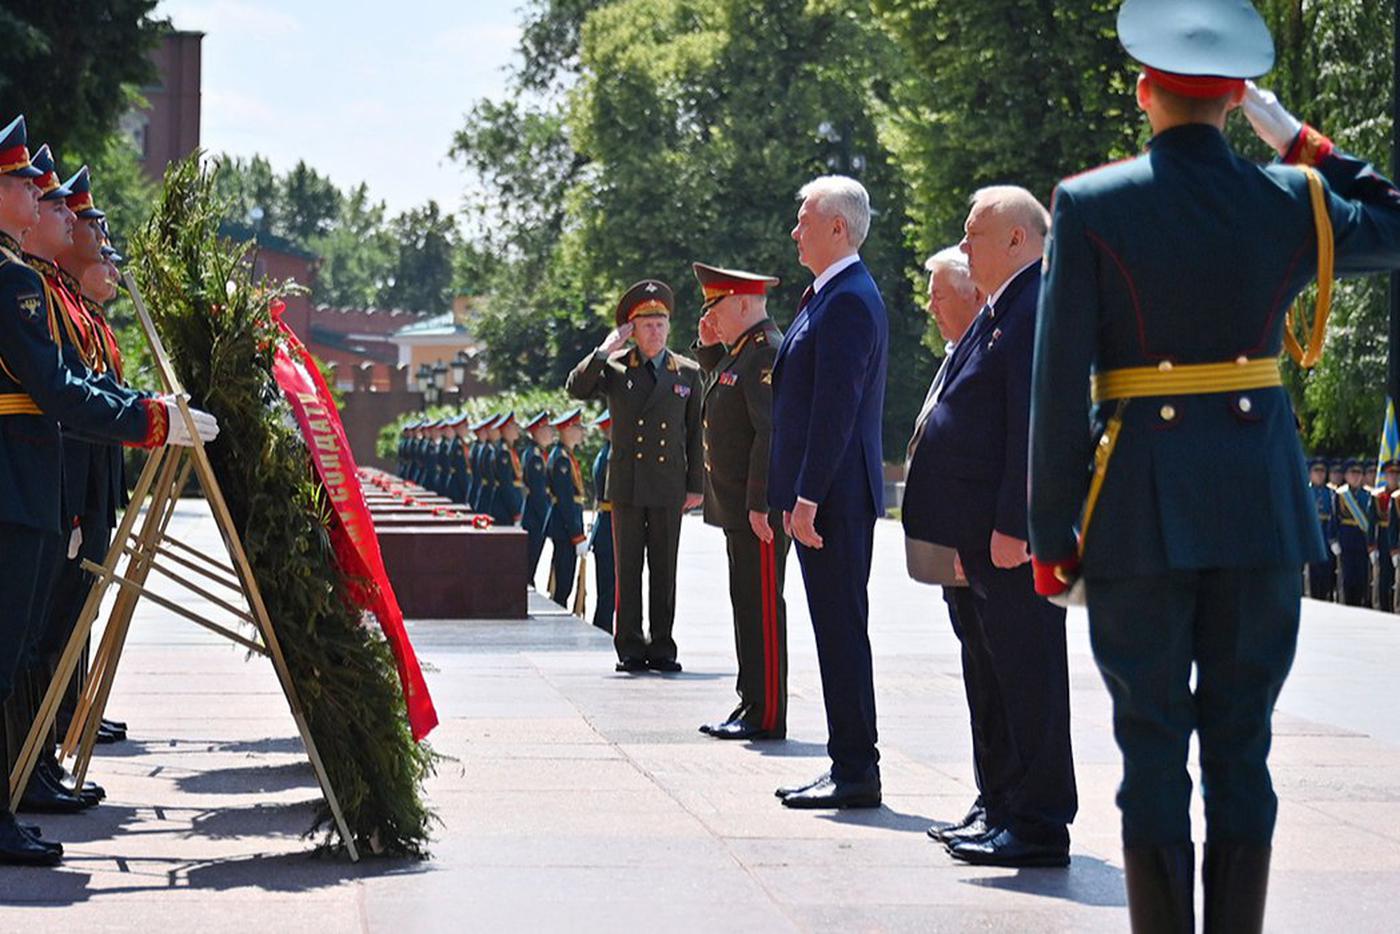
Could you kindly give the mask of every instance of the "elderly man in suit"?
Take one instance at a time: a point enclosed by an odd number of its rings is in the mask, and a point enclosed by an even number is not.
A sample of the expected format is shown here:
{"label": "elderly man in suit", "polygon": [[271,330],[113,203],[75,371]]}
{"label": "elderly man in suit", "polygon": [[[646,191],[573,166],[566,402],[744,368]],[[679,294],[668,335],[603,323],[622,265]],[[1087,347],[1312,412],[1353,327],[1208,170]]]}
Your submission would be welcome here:
{"label": "elderly man in suit", "polygon": [[830,771],[808,784],[777,789],[784,806],[799,808],[878,807],[881,800],[867,596],[875,518],[883,512],[881,425],[888,350],[888,322],[880,292],[857,253],[870,227],[869,195],[855,179],[828,175],[810,182],[800,190],[801,205],[793,232],[801,264],[815,276],[781,345],[773,370],[773,422],[768,489],[769,505],[784,512],[784,528],[795,539],[816,640],[829,735]]}
{"label": "elderly man in suit", "polygon": [[1027,472],[1030,381],[1042,256],[1049,220],[1046,210],[1024,189],[1002,185],[975,193],[962,242],[973,282],[990,297],[949,359],[940,393],[925,418],[907,476],[903,513],[906,530],[914,537],[955,548],[970,585],[968,595],[956,611],[966,652],[988,664],[974,676],[977,692],[986,691],[989,702],[979,707],[998,729],[976,748],[981,809],[975,806],[959,827],[935,832],[955,858],[978,864],[1021,867],[1066,865],[1069,859],[1067,826],[1077,809],[1069,733],[1069,704],[1064,612],[1035,594],[1027,545]]}

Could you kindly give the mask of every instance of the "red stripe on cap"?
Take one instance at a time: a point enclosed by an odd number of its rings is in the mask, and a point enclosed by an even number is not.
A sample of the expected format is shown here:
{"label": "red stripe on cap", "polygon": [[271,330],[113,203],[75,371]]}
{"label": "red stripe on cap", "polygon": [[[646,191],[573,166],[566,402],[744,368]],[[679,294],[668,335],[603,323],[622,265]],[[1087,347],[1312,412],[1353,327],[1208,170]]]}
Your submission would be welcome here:
{"label": "red stripe on cap", "polygon": [[1244,79],[1180,75],[1145,66],[1144,72],[1152,82],[1169,91],[1185,97],[1200,99],[1207,99],[1227,96],[1244,87]]}

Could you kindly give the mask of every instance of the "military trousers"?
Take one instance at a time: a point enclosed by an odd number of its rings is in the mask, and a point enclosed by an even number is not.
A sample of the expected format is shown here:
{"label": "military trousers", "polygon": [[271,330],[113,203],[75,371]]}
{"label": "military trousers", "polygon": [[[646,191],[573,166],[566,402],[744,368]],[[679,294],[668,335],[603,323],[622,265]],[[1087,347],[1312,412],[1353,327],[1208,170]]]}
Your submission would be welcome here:
{"label": "military trousers", "polygon": [[796,544],[816,643],[828,731],[828,753],[832,761],[832,778],[845,782],[879,781],[875,698],[871,647],[868,634],[868,586],[873,550],[874,515],[826,515],[819,508],[814,528],[823,540],[823,548],[815,549]]}
{"label": "military trousers", "polygon": [[573,544],[567,536],[551,537],[552,549],[552,566],[550,599],[558,605],[568,608],[573,588],[578,558]]}
{"label": "military trousers", "polygon": [[5,558],[0,564],[0,704],[8,699],[17,686],[21,670],[32,661],[36,638],[42,625],[53,574],[61,554],[62,543],[60,535],[10,523],[0,523],[0,554]]}
{"label": "military trousers", "polygon": [[1123,579],[1088,579],[1086,586],[1092,651],[1112,699],[1114,733],[1125,763],[1118,795],[1124,847],[1186,845],[1192,842],[1189,807],[1192,785],[1186,766],[1192,731],[1198,735],[1207,842],[1267,846],[1273,834],[1278,805],[1268,770],[1272,711],[1295,655],[1299,624],[1302,579],[1294,567],[1178,571]]}
{"label": "military trousers", "polygon": [[1377,599],[1375,608],[1384,612],[1394,612],[1393,598],[1396,570],[1391,558],[1388,548],[1382,547],[1380,551],[1376,568],[1376,595]]}
{"label": "military trousers", "polygon": [[596,606],[592,622],[594,626],[612,634],[614,629],[617,595],[616,567],[613,546],[613,527],[611,511],[601,511],[596,514],[592,549],[594,556]]}
{"label": "military trousers", "polygon": [[[614,639],[616,652],[621,659],[635,658],[656,661],[674,661],[678,652],[673,635],[677,560],[682,514],[680,504],[668,507],[643,507],[614,503],[612,511],[617,594]],[[649,640],[643,628],[642,578],[644,567],[648,573],[648,608]]]}
{"label": "military trousers", "polygon": [[740,705],[731,718],[770,732],[785,733],[787,693],[787,622],[783,588],[789,541],[783,532],[780,514],[774,514],[768,523],[774,532],[773,541],[762,543],[750,527],[724,530],[728,563],[730,596],[733,614],[738,673],[736,685]]}
{"label": "military trousers", "polygon": [[1328,561],[1311,563],[1306,566],[1308,578],[1308,596],[1314,599],[1331,602],[1335,599],[1336,577],[1335,561],[1329,558]]}

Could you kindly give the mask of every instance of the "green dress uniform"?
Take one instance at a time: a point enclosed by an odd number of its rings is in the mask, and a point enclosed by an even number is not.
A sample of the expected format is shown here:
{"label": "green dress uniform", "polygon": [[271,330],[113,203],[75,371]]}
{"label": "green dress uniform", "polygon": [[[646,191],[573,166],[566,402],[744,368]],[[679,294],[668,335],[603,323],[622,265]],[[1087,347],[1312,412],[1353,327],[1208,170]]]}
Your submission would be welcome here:
{"label": "green dress uniform", "polygon": [[[736,689],[740,702],[723,722],[701,726],[701,731],[721,739],[785,738],[786,731],[787,666],[784,574],[789,544],[779,511],[770,511],[767,499],[768,463],[772,430],[772,370],[782,336],[775,323],[764,317],[728,347],[718,344],[692,347],[705,375],[702,415],[704,442],[705,522],[724,530],[738,670]],[[762,294],[779,280],[694,264],[708,306],[736,294]],[[754,532],[749,517],[751,510],[767,514],[774,539],[763,543]]]}
{"label": "green dress uniform", "polygon": [[[1136,929],[1190,930],[1194,868],[1187,755],[1192,732],[1199,736],[1206,834],[1204,863],[1206,930],[1256,931],[1261,928],[1277,802],[1267,767],[1273,706],[1293,660],[1298,631],[1302,564],[1325,559],[1293,411],[1278,370],[1287,306],[1319,272],[1319,231],[1330,221],[1337,274],[1356,275],[1400,267],[1400,193],[1370,166],[1342,153],[1310,126],[1298,131],[1284,161],[1315,167],[1319,180],[1291,165],[1260,166],[1238,157],[1215,125],[1186,123],[1158,132],[1144,155],[1063,181],[1056,190],[1034,359],[1030,437],[1030,535],[1037,591],[1056,597],[1082,581],[1094,655],[1112,698],[1114,731],[1125,765],[1119,795],[1129,909]],[[1119,12],[1119,39],[1145,68],[1149,87],[1206,99],[1248,94],[1254,120],[1279,119],[1272,103],[1242,83],[1272,68],[1273,44],[1261,17],[1241,0],[1127,0]]]}
{"label": "green dress uniform", "polygon": [[[676,568],[683,505],[687,494],[703,492],[703,461],[700,412],[703,379],[697,362],[664,349],[655,360],[648,360],[634,347],[608,355],[595,351],[583,359],[568,376],[565,389],[578,400],[604,396],[614,423],[607,486],[611,497],[617,573],[617,609],[614,640],[621,667],[630,671],[645,666],[674,670],[677,648],[673,636]],[[673,303],[669,286],[646,279],[628,290],[617,310],[621,324],[631,320],[638,308],[646,309],[638,314],[669,313]],[[644,564],[649,570],[649,641],[643,631],[642,575]]]}

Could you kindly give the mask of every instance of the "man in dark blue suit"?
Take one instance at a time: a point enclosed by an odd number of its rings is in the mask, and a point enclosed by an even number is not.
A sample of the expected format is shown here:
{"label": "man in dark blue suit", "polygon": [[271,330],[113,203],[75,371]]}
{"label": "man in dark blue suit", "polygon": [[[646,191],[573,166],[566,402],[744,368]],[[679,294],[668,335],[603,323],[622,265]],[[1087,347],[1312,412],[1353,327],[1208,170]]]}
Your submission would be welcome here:
{"label": "man in dark blue suit", "polygon": [[867,191],[853,179],[829,175],[805,185],[793,235],[801,262],[815,277],[779,350],[773,369],[773,426],[767,501],[784,513],[784,527],[795,541],[815,633],[829,733],[830,771],[805,785],[781,788],[776,792],[786,806],[800,808],[878,807],[881,800],[867,596],[875,518],[883,512],[881,427],[888,347],[888,322],[880,292],[857,253],[869,229],[870,211]]}
{"label": "man in dark blue suit", "polygon": [[933,832],[955,858],[978,864],[1009,866],[1056,866],[1068,864],[1068,824],[1078,810],[1070,743],[1064,612],[1035,594],[1027,544],[1027,465],[1030,383],[1042,254],[1050,217],[1026,189],[1006,186],[984,189],[974,196],[962,244],[973,283],[990,298],[952,353],[914,443],[902,512],[906,530],[911,537],[955,548],[970,586],[955,608],[965,649],[988,664],[969,670],[969,694],[989,698],[979,711],[994,716],[976,747],[981,810],[976,805],[960,825]]}

